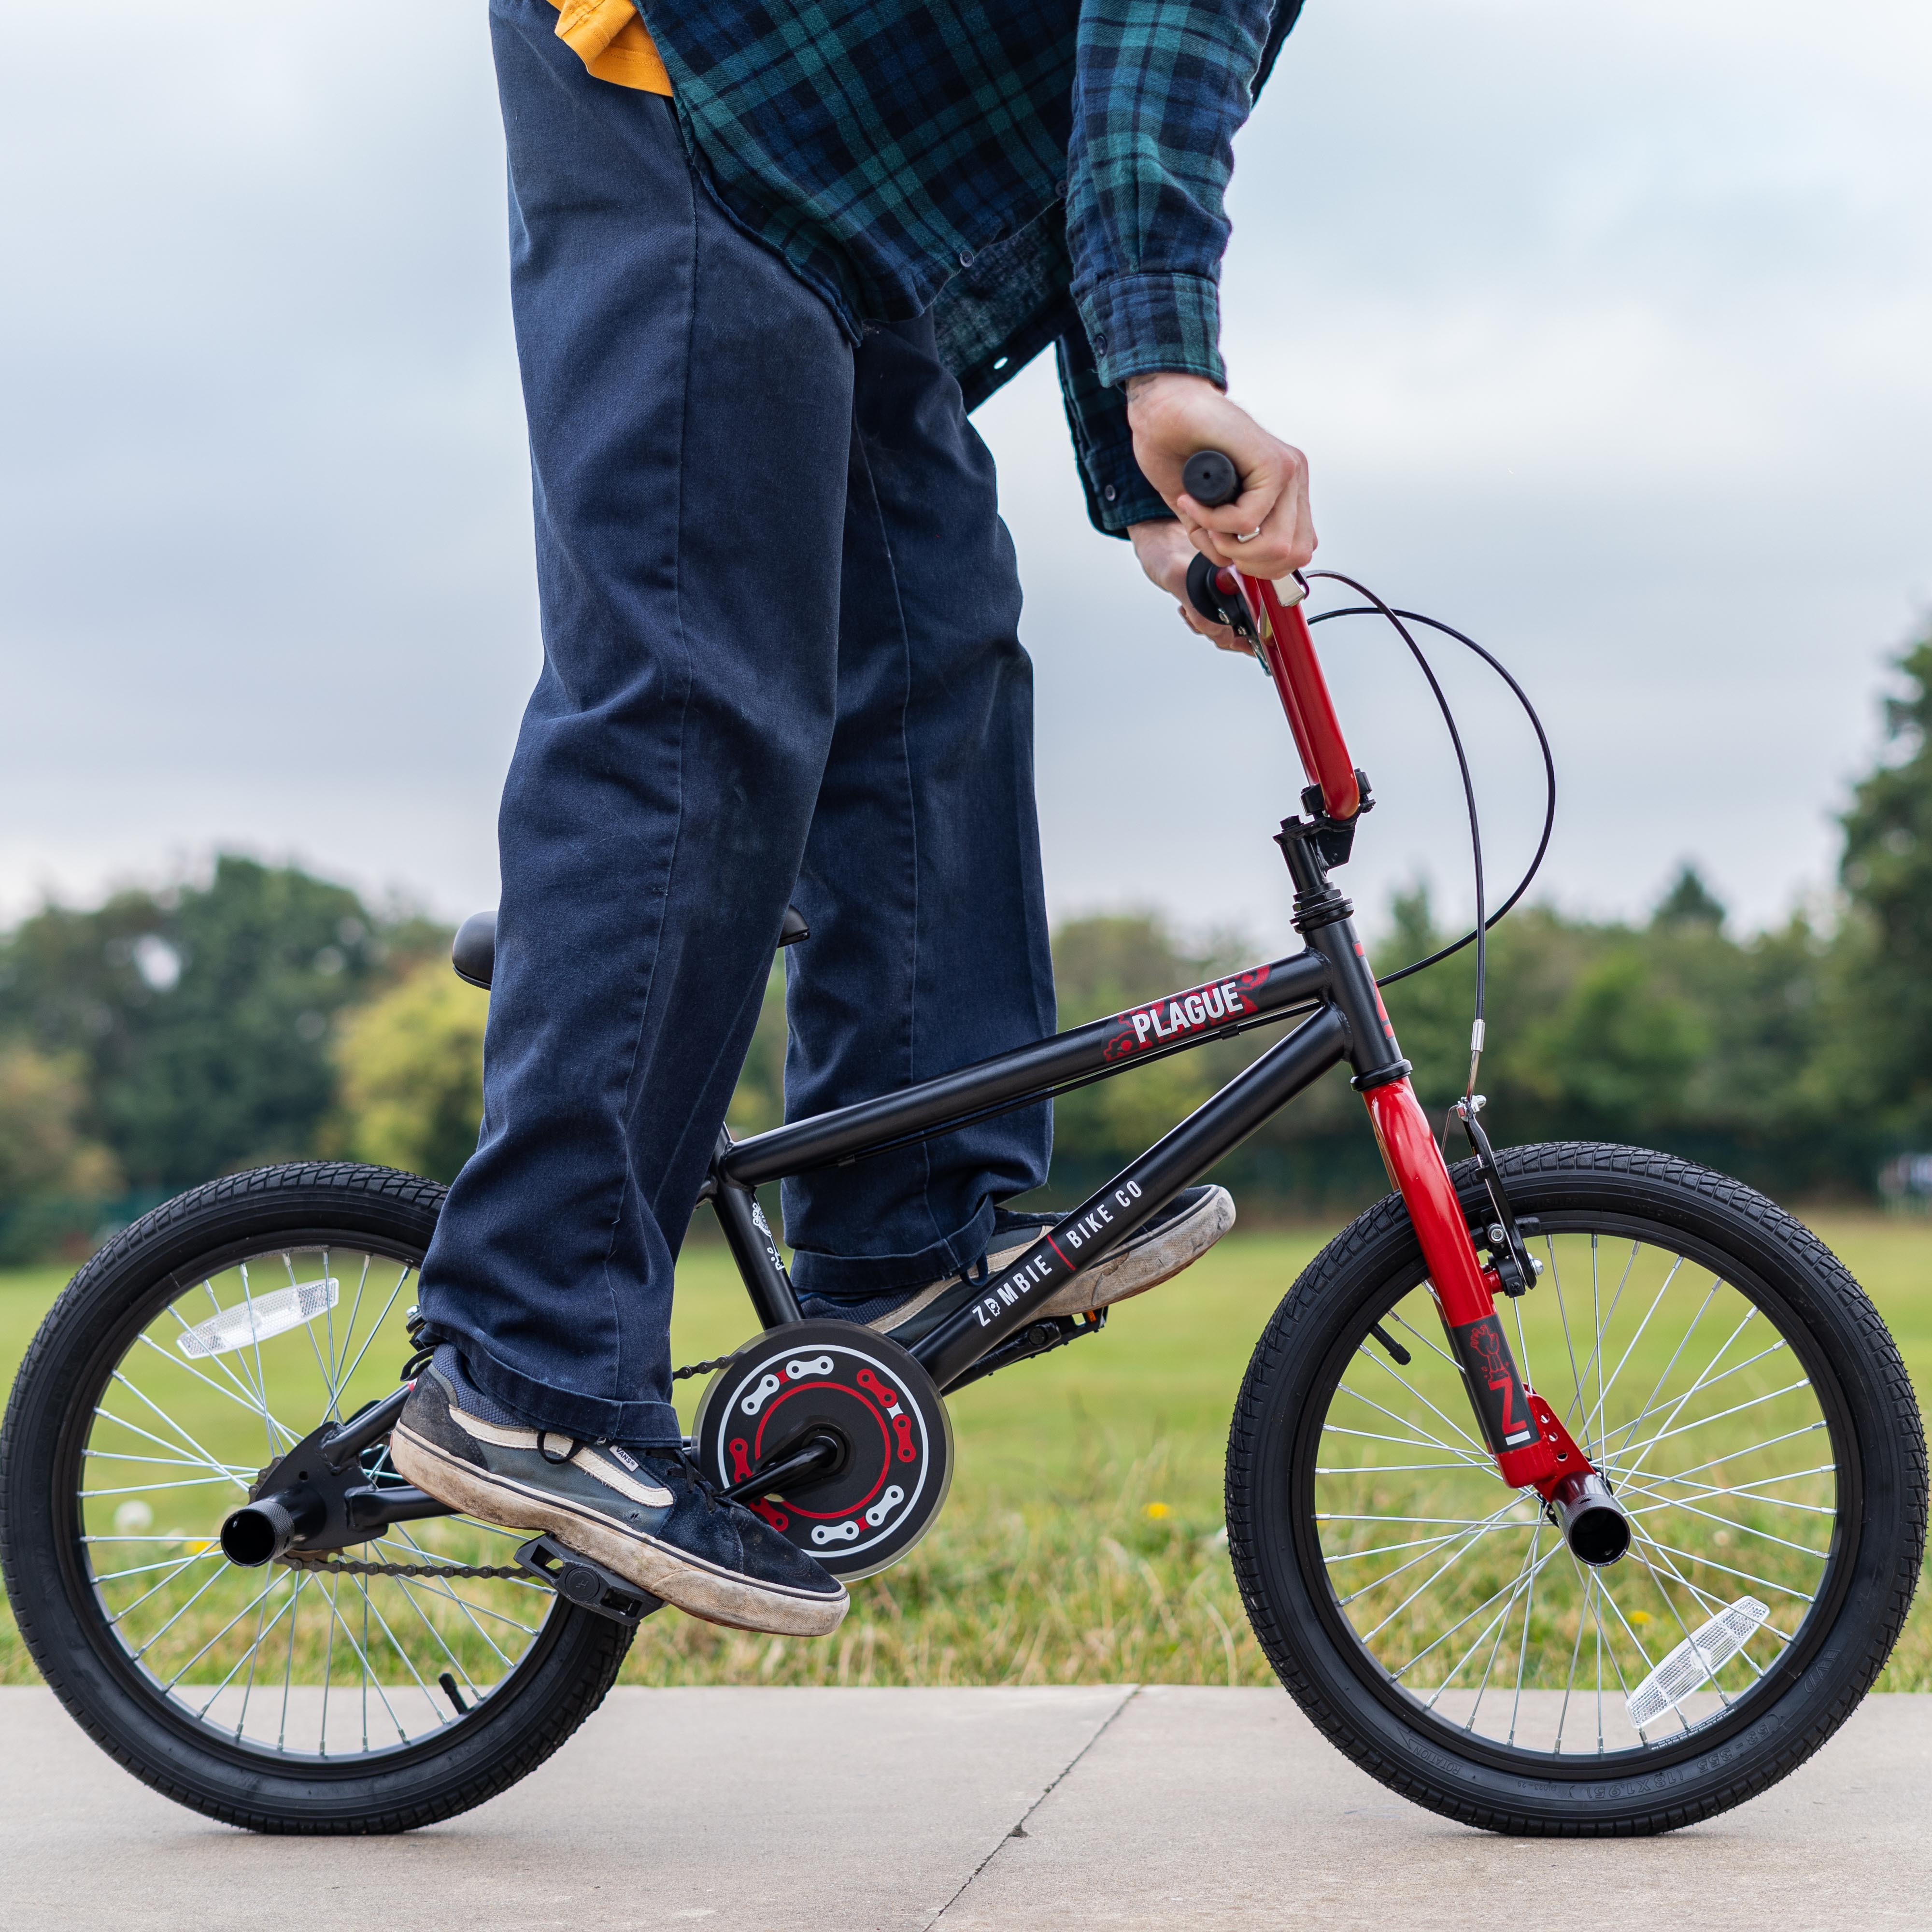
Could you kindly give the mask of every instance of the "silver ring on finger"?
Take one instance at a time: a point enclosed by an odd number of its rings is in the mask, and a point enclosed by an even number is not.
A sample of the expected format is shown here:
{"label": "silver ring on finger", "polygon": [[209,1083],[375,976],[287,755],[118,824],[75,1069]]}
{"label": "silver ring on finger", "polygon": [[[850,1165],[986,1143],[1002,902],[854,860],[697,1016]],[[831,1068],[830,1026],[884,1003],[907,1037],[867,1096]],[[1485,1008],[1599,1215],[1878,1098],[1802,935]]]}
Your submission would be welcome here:
{"label": "silver ring on finger", "polygon": [[1244,544],[1251,542],[1261,533],[1261,526],[1257,526],[1255,530],[1245,534],[1236,534],[1233,540],[1238,544]]}

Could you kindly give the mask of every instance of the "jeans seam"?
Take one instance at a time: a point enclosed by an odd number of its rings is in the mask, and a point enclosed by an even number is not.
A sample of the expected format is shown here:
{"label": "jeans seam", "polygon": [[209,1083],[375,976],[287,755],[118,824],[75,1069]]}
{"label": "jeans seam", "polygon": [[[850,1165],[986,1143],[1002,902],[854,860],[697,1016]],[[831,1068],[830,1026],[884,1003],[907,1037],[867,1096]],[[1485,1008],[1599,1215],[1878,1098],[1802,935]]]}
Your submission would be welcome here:
{"label": "jeans seam", "polygon": [[672,602],[675,616],[674,630],[684,669],[679,695],[676,760],[677,812],[647,972],[623,1086],[621,1118],[626,1146],[623,1173],[602,1267],[617,1341],[613,1366],[615,1387],[626,1387],[623,1310],[610,1272],[626,1202],[635,1193],[641,1200],[629,1126],[644,1033],[649,1020],[682,826],[684,736],[688,720],[691,675],[689,647],[685,630],[682,602],[683,446],[689,418],[689,392],[695,332],[699,248],[695,200],[686,173],[687,192],[691,194],[690,291],[687,302],[686,340],[678,433],[677,506],[673,520]]}
{"label": "jeans seam", "polygon": [[[910,988],[905,1025],[907,1085],[916,1083],[920,936],[919,842],[916,788],[912,782],[910,754],[907,740],[913,686],[911,640],[904,611],[891,537],[866,434],[856,420],[858,402],[855,381],[854,424],[880,542],[892,592],[904,675],[898,733],[898,741],[912,854],[910,874],[912,905]],[[943,1235],[929,1196],[933,1168],[930,1142],[920,1142],[916,1147],[922,1174],[920,1197],[935,1242],[944,1244],[951,1261],[951,1237]]]}

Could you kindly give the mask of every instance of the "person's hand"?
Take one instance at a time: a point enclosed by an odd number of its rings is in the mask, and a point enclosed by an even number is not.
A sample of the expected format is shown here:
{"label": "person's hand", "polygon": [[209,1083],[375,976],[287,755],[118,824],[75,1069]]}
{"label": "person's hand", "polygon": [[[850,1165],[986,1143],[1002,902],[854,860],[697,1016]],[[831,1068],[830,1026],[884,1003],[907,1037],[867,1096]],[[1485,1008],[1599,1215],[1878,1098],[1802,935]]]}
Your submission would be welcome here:
{"label": "person's hand", "polygon": [[[1255,577],[1277,579],[1308,563],[1317,546],[1309,503],[1307,464],[1301,452],[1274,437],[1204,377],[1175,373],[1156,373],[1130,377],[1126,383],[1128,417],[1136,460],[1144,475],[1178,516],[1194,546],[1218,565],[1234,566]],[[1182,469],[1188,458],[1202,448],[1218,448],[1232,460],[1243,483],[1240,496],[1217,508],[1200,504],[1182,490]]]}
{"label": "person's hand", "polygon": [[1135,523],[1126,529],[1136,557],[1148,578],[1159,587],[1177,598],[1181,620],[1193,631],[1225,650],[1246,652],[1251,647],[1229,627],[1214,622],[1198,615],[1188,601],[1185,584],[1189,566],[1196,552],[1193,541],[1180,522],[1164,518]]}

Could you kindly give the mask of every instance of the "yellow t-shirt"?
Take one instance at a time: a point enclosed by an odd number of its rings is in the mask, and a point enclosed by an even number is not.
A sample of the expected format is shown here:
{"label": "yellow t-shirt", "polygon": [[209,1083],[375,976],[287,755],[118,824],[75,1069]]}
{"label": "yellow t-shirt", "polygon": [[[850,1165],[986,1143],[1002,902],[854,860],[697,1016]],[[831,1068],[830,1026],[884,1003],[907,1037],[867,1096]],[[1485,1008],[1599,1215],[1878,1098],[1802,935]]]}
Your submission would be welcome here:
{"label": "yellow t-shirt", "polygon": [[673,92],[667,70],[632,0],[550,0],[560,14],[556,33],[578,56],[592,76],[620,86],[669,97]]}

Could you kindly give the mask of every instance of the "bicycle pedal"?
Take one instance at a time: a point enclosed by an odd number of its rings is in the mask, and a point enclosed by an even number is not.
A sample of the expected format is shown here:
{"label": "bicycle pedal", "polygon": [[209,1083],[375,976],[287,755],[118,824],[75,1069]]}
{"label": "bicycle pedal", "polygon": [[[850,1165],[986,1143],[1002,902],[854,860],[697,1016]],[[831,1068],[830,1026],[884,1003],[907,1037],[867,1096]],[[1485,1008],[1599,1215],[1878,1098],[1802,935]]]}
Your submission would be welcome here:
{"label": "bicycle pedal", "polygon": [[632,1628],[662,1606],[662,1600],[590,1558],[565,1546],[547,1533],[518,1547],[516,1560],[526,1571],[550,1586],[568,1602]]}

